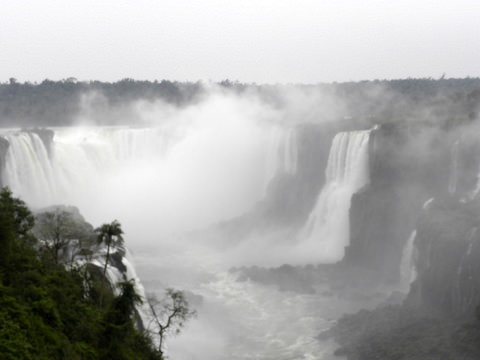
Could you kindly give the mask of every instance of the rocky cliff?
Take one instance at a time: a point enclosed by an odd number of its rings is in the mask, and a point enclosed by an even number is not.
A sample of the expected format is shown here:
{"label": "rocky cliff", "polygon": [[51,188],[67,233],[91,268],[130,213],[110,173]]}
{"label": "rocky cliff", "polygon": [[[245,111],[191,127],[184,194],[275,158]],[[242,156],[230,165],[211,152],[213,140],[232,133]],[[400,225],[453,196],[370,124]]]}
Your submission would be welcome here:
{"label": "rocky cliff", "polygon": [[476,200],[464,203],[453,199],[448,200],[434,200],[426,206],[419,219],[416,238],[414,244],[416,249],[415,264],[417,277],[411,286],[406,302],[409,306],[428,309],[442,314],[471,317],[480,302],[480,234],[479,230],[480,222],[480,202]]}
{"label": "rocky cliff", "polygon": [[441,133],[429,128],[390,124],[378,126],[372,133],[370,144],[370,184],[352,197],[350,212],[350,245],[347,249],[343,262],[353,266],[374,268],[385,281],[394,281],[398,280],[402,250],[409,235],[415,227],[417,218],[425,201],[433,197],[444,197],[448,190],[450,156],[448,141],[442,141]]}
{"label": "rocky cliff", "polygon": [[[329,333],[334,336],[340,347],[336,354],[346,356],[349,360],[390,359],[459,359],[472,360],[480,358],[480,218],[480,202],[478,180],[480,160],[479,143],[474,126],[450,129],[447,133],[436,129],[432,132],[430,151],[419,152],[411,141],[419,138],[419,132],[402,132],[408,136],[398,144],[390,137],[400,138],[398,131],[382,134],[377,132],[376,136],[384,137],[385,143],[373,143],[372,153],[381,155],[372,158],[372,185],[354,197],[351,211],[352,241],[344,262],[357,263],[359,267],[374,267],[380,270],[398,267],[399,256],[410,256],[412,261],[403,264],[412,264],[414,277],[404,301],[400,305],[380,307],[372,311],[363,311],[342,317]],[[384,224],[398,221],[400,231],[402,222],[408,230],[412,230],[412,252],[401,251],[402,237],[399,231],[387,233],[387,229],[395,229]],[[415,156],[403,164],[409,153]],[[396,151],[388,153],[390,147]]]}

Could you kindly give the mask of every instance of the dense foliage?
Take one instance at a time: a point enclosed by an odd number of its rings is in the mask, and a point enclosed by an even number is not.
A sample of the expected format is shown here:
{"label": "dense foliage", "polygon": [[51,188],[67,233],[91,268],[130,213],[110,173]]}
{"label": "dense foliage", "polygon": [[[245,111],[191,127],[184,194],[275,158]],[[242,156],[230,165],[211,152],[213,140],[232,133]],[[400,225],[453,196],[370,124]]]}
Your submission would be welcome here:
{"label": "dense foliage", "polygon": [[75,266],[66,268],[51,256],[41,256],[41,248],[31,231],[34,225],[34,216],[21,200],[14,198],[9,190],[5,188],[0,192],[0,358],[7,360],[35,359],[40,360],[64,359],[68,360],[123,359],[141,359],[158,360],[162,357],[154,348],[149,337],[136,328],[132,319],[135,304],[141,301],[131,281],[119,284],[118,296],[114,294],[110,287],[104,286],[105,278],[97,276],[87,276],[89,272]]}

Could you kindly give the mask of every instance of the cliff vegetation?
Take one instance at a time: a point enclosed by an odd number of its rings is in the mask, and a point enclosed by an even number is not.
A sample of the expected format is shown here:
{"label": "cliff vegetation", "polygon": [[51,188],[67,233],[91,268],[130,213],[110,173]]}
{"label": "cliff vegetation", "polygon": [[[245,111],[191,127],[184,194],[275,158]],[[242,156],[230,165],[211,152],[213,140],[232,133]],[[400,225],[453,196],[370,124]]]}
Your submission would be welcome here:
{"label": "cliff vegetation", "polygon": [[[67,263],[65,259],[71,259],[72,253],[65,251],[64,240],[69,237],[60,234],[68,234],[62,226],[69,224],[52,212],[51,220],[43,218],[43,235],[51,241],[40,241],[33,233],[35,218],[22,200],[14,197],[5,187],[0,194],[0,358],[7,360],[50,360],[54,359],[77,360],[124,360],[133,359],[158,360],[163,359],[149,337],[134,321],[135,305],[142,300],[136,293],[133,281],[120,282],[115,290],[107,284],[99,268],[80,261]],[[80,257],[89,256],[85,246],[78,251]],[[79,231],[78,225],[65,227]]]}

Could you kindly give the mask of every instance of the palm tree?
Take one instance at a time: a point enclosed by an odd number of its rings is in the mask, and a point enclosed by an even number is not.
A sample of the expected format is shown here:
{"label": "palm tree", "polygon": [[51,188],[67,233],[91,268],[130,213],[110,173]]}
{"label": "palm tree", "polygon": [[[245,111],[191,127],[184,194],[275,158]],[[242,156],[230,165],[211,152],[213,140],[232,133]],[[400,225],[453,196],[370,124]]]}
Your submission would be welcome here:
{"label": "palm tree", "polygon": [[121,228],[121,224],[116,220],[115,220],[109,224],[107,223],[95,229],[95,231],[98,235],[98,244],[104,243],[107,247],[107,252],[105,260],[105,263],[103,271],[105,277],[110,255],[110,249],[113,244],[123,244],[123,236],[122,238],[123,231]]}

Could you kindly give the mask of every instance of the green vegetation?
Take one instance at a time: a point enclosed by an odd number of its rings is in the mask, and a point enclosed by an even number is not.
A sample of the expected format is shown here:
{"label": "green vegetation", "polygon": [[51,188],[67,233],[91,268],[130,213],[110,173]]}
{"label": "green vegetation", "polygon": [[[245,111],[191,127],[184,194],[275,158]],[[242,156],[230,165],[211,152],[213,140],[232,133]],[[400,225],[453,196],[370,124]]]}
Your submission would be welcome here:
{"label": "green vegetation", "polygon": [[45,237],[41,243],[33,234],[34,217],[23,201],[13,197],[9,189],[5,188],[0,193],[0,358],[4,360],[50,360],[54,359],[75,360],[120,360],[137,359],[162,360],[161,354],[157,351],[148,335],[137,329],[132,319],[135,309],[135,305],[142,301],[131,281],[118,284],[118,296],[108,287],[104,286],[106,279],[98,275],[100,269],[92,267],[67,266],[61,254],[72,235],[68,235],[69,224],[70,219],[60,212],[52,212],[44,216],[44,222],[40,224],[40,231]]}
{"label": "green vegetation", "polygon": [[73,213],[59,207],[54,208],[54,209],[42,212],[36,215],[33,233],[42,245],[43,256],[50,256],[56,264],[62,264],[66,266],[74,266],[75,260],[78,256],[83,256],[91,246],[92,228],[81,219],[75,219]]}
{"label": "green vegetation", "polygon": [[105,276],[110,256],[110,251],[111,247],[114,243],[117,244],[123,244],[123,231],[120,224],[116,219],[112,223],[108,224],[104,224],[100,227],[94,230],[98,235],[98,240],[99,244],[104,243],[107,247],[107,251],[105,259],[105,263],[103,271],[103,275]]}

